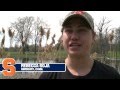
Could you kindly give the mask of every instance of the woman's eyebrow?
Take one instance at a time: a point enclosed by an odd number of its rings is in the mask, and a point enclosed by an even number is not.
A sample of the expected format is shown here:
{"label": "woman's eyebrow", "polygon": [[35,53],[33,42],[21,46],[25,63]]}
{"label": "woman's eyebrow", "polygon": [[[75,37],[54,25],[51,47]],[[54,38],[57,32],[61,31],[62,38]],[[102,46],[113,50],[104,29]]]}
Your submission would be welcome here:
{"label": "woman's eyebrow", "polygon": [[65,25],[67,26],[64,26],[64,28],[71,28],[73,26],[69,25]]}

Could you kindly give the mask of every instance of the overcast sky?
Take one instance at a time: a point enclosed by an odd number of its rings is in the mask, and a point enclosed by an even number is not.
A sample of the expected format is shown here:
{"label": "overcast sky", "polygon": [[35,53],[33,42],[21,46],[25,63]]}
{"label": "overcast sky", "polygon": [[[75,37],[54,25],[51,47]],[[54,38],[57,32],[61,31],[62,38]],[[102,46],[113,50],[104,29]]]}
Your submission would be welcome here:
{"label": "overcast sky", "polygon": [[[7,29],[11,24],[9,24],[17,20],[18,17],[23,17],[28,16],[39,17],[48,24],[49,24],[51,29],[51,34],[53,34],[51,35],[56,34],[57,37],[56,38],[57,41],[58,39],[59,38],[61,34],[60,29],[61,29],[60,22],[70,11],[0,11],[0,30],[3,28],[1,27],[5,28],[6,31]],[[120,11],[86,11],[88,12],[93,16],[95,23],[97,23],[101,20],[103,16],[107,18],[107,20],[111,20],[111,24],[110,22],[111,28],[118,27],[120,26]],[[6,32],[6,34],[5,47],[9,47],[10,46],[9,43],[9,38],[7,34]],[[0,42],[2,38],[2,35],[0,35]]]}

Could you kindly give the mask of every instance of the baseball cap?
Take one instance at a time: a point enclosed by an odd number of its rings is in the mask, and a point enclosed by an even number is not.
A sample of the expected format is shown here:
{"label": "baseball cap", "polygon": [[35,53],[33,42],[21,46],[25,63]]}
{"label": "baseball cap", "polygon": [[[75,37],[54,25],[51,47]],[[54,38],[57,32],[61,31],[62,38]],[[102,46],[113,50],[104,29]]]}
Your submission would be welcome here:
{"label": "baseball cap", "polygon": [[87,22],[90,26],[93,31],[94,29],[94,21],[91,15],[84,11],[73,11],[69,13],[65,18],[62,24],[63,27],[66,23],[67,22],[72,18],[76,17],[80,17],[84,19],[86,20],[84,21],[88,21]]}

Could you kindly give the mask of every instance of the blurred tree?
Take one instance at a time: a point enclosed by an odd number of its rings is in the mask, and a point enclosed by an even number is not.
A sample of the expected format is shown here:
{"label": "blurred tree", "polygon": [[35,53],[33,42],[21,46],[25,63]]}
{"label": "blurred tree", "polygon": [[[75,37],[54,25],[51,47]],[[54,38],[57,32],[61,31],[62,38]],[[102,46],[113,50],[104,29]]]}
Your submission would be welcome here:
{"label": "blurred tree", "polygon": [[97,26],[98,34],[97,41],[99,49],[98,52],[100,54],[106,56],[106,53],[109,45],[108,42],[108,33],[110,29],[109,30],[110,25],[108,24],[112,21],[106,19],[104,16],[99,23],[99,24],[95,26]]}
{"label": "blurred tree", "polygon": [[117,51],[120,51],[120,27],[119,27],[114,31],[116,31],[115,34],[115,43],[117,46]]}
{"label": "blurred tree", "polygon": [[28,16],[21,18],[20,17],[17,19],[18,20],[13,23],[11,23],[11,29],[13,29],[17,32],[16,33],[15,39],[16,41],[21,43],[22,49],[23,54],[25,54],[25,50],[26,46],[30,39],[31,37],[32,39],[32,31],[33,31],[32,27],[34,19],[33,17],[26,17]]}
{"label": "blurred tree", "polygon": [[8,34],[10,38],[10,48],[12,48],[12,41],[14,34],[15,29],[13,32],[11,28],[8,29]]}
{"label": "blurred tree", "polygon": [[[47,35],[45,36],[47,36],[47,40],[49,39],[50,29],[48,25],[48,24],[38,17],[37,18],[34,23],[34,27],[35,33],[33,40],[34,39],[33,41],[35,42],[34,46],[35,44],[35,51],[34,49],[36,55],[37,50],[38,49],[38,52],[39,52],[42,45],[41,45],[43,37],[46,33],[45,34],[45,29],[48,29]],[[38,45],[39,47],[39,49],[37,47]],[[48,41],[46,41],[46,42],[47,42]]]}

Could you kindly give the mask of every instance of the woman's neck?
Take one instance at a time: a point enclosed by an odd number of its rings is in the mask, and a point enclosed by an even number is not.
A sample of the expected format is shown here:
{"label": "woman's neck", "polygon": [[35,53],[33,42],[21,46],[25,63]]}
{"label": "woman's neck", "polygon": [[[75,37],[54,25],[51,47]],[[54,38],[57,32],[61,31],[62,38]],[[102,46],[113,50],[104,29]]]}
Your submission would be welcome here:
{"label": "woman's neck", "polygon": [[65,63],[69,71],[74,74],[75,72],[75,75],[83,75],[88,73],[92,68],[94,62],[90,57],[90,56],[83,57],[77,56],[74,57],[69,55],[68,56],[65,61]]}

